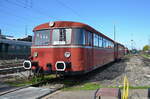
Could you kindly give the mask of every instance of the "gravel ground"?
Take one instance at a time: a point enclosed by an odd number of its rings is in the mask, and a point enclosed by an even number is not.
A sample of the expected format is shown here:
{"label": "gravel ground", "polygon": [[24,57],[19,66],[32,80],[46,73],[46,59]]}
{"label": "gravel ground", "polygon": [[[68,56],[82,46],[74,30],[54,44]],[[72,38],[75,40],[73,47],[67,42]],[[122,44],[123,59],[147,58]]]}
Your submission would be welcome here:
{"label": "gravel ground", "polygon": [[[150,84],[150,60],[148,59],[146,59],[140,56],[130,56],[124,58],[124,59],[119,62],[110,64],[105,66],[105,68],[101,68],[97,70],[82,77],[81,75],[80,79],[84,80],[80,83],[84,83],[95,82],[100,84],[100,85],[108,87],[109,86],[122,86],[123,84],[123,79],[125,75],[127,75],[129,82],[130,86],[149,86]],[[83,91],[84,90],[79,91],[79,90],[77,91],[61,91],[55,94],[56,93],[47,96],[41,99],[92,99],[94,95],[95,90]],[[147,97],[147,93],[148,93],[147,89],[139,89],[133,90],[129,90],[129,99],[148,99]]]}
{"label": "gravel ground", "polygon": [[108,86],[122,86],[123,84],[123,79],[125,75],[127,75],[129,82],[130,86],[150,86],[150,60],[144,58],[140,56],[130,56],[132,57],[127,57],[119,62],[113,64],[109,67],[103,71],[98,73],[94,76],[93,77],[88,79],[87,81],[92,82],[97,82],[101,84],[99,85]]}
{"label": "gravel ground", "polygon": [[[54,83],[51,83],[51,82],[45,85],[44,85],[40,87],[47,88],[59,88],[67,85],[67,84],[70,84],[70,82],[79,82],[76,84],[77,83],[72,83],[71,86],[82,86],[82,84],[87,83],[96,83],[100,85],[100,86],[107,87],[119,87],[123,86],[123,81],[125,74],[128,78],[130,87],[131,86],[135,86],[136,87],[141,86],[139,87],[146,86],[150,86],[150,60],[144,58],[140,56],[128,56],[121,60],[122,61],[112,63],[104,66],[103,67],[96,70],[85,75],[74,77],[66,77],[65,79],[61,79],[57,81],[54,81]],[[64,85],[63,81],[68,83],[65,85]]]}

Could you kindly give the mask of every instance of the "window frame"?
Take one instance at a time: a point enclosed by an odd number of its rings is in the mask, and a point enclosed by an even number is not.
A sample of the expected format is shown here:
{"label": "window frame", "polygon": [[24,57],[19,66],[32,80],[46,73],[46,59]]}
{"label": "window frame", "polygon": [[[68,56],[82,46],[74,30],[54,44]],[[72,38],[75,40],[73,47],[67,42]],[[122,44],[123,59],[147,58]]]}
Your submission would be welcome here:
{"label": "window frame", "polygon": [[[71,43],[71,45],[76,45],[87,46],[87,30],[83,28],[72,28]],[[82,43],[79,44],[78,42],[78,44],[73,42],[75,42],[75,33],[76,35],[75,30],[72,29],[81,29],[81,30],[84,34],[84,42],[83,40],[84,43],[80,44]]]}
{"label": "window frame", "polygon": [[[52,45],[52,46],[71,45],[72,43],[73,28],[53,28],[53,29],[52,28],[50,33],[50,42],[51,42],[50,45]],[[71,29],[71,32],[70,33],[72,34],[70,35],[70,43],[67,44],[66,42],[65,44],[56,44],[57,45],[53,44],[53,32],[55,29]],[[66,41],[65,42],[67,41],[67,36],[66,36]],[[66,34],[67,35],[67,34]]]}
{"label": "window frame", "polygon": [[[33,46],[47,46],[51,45],[51,35],[52,37],[51,33],[52,29],[44,29],[40,30],[34,31],[34,38],[32,44]],[[39,44],[37,45],[38,44],[35,45],[35,42],[37,34],[36,32],[39,31],[44,31],[45,30],[49,30],[49,43],[46,45]]]}

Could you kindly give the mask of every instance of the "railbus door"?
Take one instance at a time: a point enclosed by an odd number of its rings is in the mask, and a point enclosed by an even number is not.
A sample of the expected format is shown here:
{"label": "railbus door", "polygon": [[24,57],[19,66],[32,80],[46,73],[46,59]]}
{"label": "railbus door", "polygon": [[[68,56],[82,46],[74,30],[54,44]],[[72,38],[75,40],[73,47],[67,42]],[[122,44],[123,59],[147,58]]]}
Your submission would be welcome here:
{"label": "railbus door", "polygon": [[117,60],[118,56],[118,46],[115,42],[114,47],[114,59]]}
{"label": "railbus door", "polygon": [[87,68],[89,71],[93,69],[93,59],[94,59],[93,55],[94,53],[92,45],[93,47],[93,35],[92,34],[94,33],[88,32],[86,33],[89,35],[86,36],[87,46],[88,46],[87,51],[87,67],[89,68]]}

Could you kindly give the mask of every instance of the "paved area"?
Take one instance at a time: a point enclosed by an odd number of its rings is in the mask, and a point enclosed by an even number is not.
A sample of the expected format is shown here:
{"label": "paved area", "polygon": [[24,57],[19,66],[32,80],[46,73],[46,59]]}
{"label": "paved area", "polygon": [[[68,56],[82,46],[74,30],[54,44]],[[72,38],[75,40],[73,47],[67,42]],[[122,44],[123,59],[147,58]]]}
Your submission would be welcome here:
{"label": "paved area", "polygon": [[[91,90],[87,91],[59,91],[47,96],[41,99],[93,99],[94,97],[95,90]],[[129,93],[129,99],[148,99],[147,95],[148,97],[148,91],[144,89],[138,89],[136,90],[130,90]],[[101,99],[105,99],[107,98],[103,98]],[[118,98],[114,98],[113,99],[117,99]],[[112,98],[110,98],[108,99],[112,99]]]}
{"label": "paved area", "polygon": [[57,92],[51,95],[49,95],[41,99],[93,99],[93,98],[95,91],[96,90],[91,90],[89,91],[63,91]]}
{"label": "paved area", "polygon": [[11,86],[7,84],[3,83],[0,82],[0,94],[3,92],[16,88],[16,87]]}
{"label": "paved area", "polygon": [[43,88],[29,87],[27,88],[21,89],[7,94],[0,96],[0,99],[36,99],[43,96],[44,95],[50,94],[50,93],[54,91],[55,90]]}

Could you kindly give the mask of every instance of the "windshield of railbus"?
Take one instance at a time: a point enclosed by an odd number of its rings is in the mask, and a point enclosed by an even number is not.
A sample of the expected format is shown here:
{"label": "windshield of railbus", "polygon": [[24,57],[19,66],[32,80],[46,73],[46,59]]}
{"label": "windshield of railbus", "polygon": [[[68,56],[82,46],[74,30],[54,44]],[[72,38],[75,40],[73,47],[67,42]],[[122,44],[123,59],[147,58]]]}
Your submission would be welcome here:
{"label": "windshield of railbus", "polygon": [[35,31],[34,37],[34,41],[33,44],[36,45],[60,45],[75,44],[85,44],[85,33],[83,29],[79,29],[75,28],[77,29],[65,28],[57,28],[59,29],[45,30]]}

